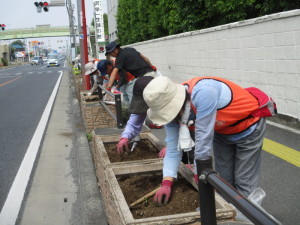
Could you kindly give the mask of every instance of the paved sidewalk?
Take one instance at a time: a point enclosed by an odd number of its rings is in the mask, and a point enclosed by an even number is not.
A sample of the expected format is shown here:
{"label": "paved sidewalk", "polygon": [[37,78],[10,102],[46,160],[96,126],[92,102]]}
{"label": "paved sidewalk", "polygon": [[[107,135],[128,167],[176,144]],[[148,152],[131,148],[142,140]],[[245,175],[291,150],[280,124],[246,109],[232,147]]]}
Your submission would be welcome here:
{"label": "paved sidewalk", "polygon": [[107,224],[99,189],[97,183],[92,159],[82,119],[79,105],[72,78],[66,70],[63,75],[44,137],[40,150],[40,154],[36,162],[35,172],[32,176],[32,180],[17,223],[23,225],[66,225],[70,224],[75,225],[105,225]]}

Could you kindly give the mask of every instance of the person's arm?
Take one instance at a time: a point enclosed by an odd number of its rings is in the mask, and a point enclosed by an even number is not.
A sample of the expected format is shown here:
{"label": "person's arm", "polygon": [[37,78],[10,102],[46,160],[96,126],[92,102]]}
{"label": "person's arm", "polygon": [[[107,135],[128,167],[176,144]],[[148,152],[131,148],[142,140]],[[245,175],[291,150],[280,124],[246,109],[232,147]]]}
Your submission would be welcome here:
{"label": "person's arm", "polygon": [[166,139],[165,139],[167,147],[167,148],[165,156],[163,160],[163,180],[169,180],[173,181],[174,178],[177,178],[177,175],[179,167],[182,157],[182,151],[178,151],[178,144],[179,130],[179,126],[175,121],[165,125]]}
{"label": "person's arm", "polygon": [[112,87],[114,82],[116,79],[119,69],[115,67],[112,72],[110,76],[109,83],[108,81],[107,88],[111,88]]}
{"label": "person's arm", "polygon": [[137,136],[141,131],[143,124],[146,118],[146,113],[142,114],[131,114],[129,119],[127,122],[125,129],[121,135],[121,138],[127,138],[130,140]]}
{"label": "person's arm", "polygon": [[206,160],[211,156],[211,152],[213,143],[214,133],[214,127],[216,119],[218,99],[219,93],[216,87],[209,86],[207,85],[203,86],[199,86],[193,89],[192,102],[196,109],[195,132],[195,160]]}
{"label": "person's arm", "polygon": [[116,149],[119,154],[123,154],[124,150],[127,151],[128,151],[128,146],[129,140],[134,138],[135,137],[140,133],[143,123],[144,122],[146,117],[146,113],[144,114],[131,114],[130,117],[129,121],[127,123],[125,130],[122,134],[117,145],[116,144]]}
{"label": "person's arm", "polygon": [[149,59],[145,56],[142,54],[140,54],[141,56],[150,66],[151,68],[153,66]]}
{"label": "person's arm", "polygon": [[165,126],[167,147],[166,154],[163,161],[163,178],[162,182],[161,187],[156,193],[154,197],[154,201],[156,205],[161,206],[159,205],[167,204],[169,200],[171,194],[173,182],[175,178],[177,178],[178,169],[179,167],[182,156],[182,150],[178,151],[178,142],[179,130],[179,126],[176,122],[172,122],[166,125]]}

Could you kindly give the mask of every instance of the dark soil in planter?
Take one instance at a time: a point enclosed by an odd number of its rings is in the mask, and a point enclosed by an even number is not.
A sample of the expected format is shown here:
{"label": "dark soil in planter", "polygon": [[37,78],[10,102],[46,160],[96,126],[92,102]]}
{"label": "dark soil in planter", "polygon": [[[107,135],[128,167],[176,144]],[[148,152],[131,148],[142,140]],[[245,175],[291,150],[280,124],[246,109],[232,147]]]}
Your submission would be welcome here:
{"label": "dark soil in planter", "polygon": [[151,159],[158,158],[158,155],[159,151],[150,141],[146,139],[142,139],[142,140],[138,142],[136,146],[132,152],[130,151],[133,143],[129,143],[128,147],[129,151],[127,153],[126,150],[123,154],[119,155],[116,149],[116,144],[118,143],[104,143],[105,148],[109,158],[112,163],[117,162],[130,161],[147,159]]}
{"label": "dark soil in planter", "polygon": [[[183,178],[180,175],[177,180],[173,183],[171,197],[168,204],[159,207],[154,204],[153,200],[153,196],[145,200],[141,203],[131,208],[132,215],[136,219],[152,217],[172,215],[176,214],[192,212],[196,212],[196,210],[199,206],[199,199],[197,190],[187,181]],[[119,185],[122,191],[127,202],[128,206],[140,198],[144,196],[153,190],[160,186],[162,179],[162,175],[158,174],[144,175],[140,174],[131,176],[127,175],[118,177]]]}

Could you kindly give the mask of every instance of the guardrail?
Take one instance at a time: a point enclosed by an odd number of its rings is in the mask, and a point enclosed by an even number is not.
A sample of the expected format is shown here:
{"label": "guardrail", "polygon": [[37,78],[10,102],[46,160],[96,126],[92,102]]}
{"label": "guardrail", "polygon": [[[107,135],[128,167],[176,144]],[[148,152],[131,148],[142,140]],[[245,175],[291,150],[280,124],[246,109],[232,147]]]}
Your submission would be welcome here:
{"label": "guardrail", "polygon": [[221,196],[227,201],[232,204],[240,211],[251,221],[256,225],[281,225],[281,223],[269,214],[263,209],[255,205],[242,195],[234,188],[229,184],[212,169],[212,159],[207,160],[196,160],[197,168],[197,174],[200,174],[199,179],[198,186],[200,202],[201,225],[217,225],[214,189],[216,189]]}
{"label": "guardrail", "polygon": [[[99,102],[117,122],[117,128],[121,129],[122,128],[124,127],[122,112],[122,105],[121,98],[121,94],[117,93],[117,94],[112,93],[105,88],[104,87],[103,85],[99,84],[97,87],[98,92]],[[102,89],[107,94],[113,98],[115,102],[116,116],[110,109],[103,100],[103,98]]]}

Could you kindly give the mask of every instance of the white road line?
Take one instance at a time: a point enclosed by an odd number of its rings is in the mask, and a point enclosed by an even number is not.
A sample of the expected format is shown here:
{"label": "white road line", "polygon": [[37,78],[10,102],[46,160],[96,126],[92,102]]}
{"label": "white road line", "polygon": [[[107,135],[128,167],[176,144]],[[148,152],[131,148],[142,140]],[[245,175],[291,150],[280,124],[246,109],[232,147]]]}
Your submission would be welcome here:
{"label": "white road line", "polygon": [[300,134],[300,130],[286,126],[272,121],[267,121],[267,124],[269,124],[276,127],[290,131],[297,134]]}
{"label": "white road line", "polygon": [[38,125],[28,148],[19,169],[11,188],[8,195],[4,205],[0,214],[0,221],[1,225],[14,225],[18,216],[22,201],[23,201],[24,195],[32,170],[41,141],[47,124],[56,95],[58,91],[59,84],[60,84],[63,72],[62,71],[58,79],[51,95]]}
{"label": "white road line", "polygon": [[23,73],[17,73],[14,75],[21,75]]}

